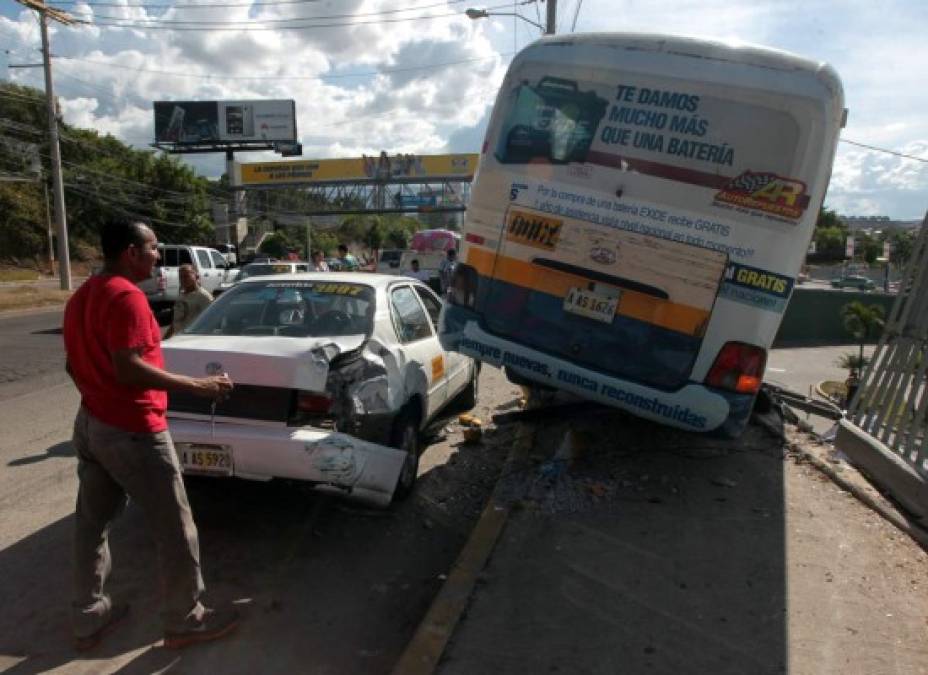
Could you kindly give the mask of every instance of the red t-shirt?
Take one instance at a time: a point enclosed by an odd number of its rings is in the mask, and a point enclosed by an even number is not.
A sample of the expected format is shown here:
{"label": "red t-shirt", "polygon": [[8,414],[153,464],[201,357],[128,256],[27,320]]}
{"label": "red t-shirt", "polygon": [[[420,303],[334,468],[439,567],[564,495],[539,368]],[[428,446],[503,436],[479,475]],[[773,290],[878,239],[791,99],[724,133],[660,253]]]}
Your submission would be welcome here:
{"label": "red t-shirt", "polygon": [[167,393],[161,390],[145,389],[121,384],[117,381],[112,356],[119,349],[137,349],[144,361],[159,368],[164,368],[159,327],[141,290],[125,277],[107,274],[89,277],[73,295],[66,306],[63,325],[64,343],[72,376],[82,396],[82,403],[92,415],[104,423],[132,432],[159,432],[167,429],[166,417]]}

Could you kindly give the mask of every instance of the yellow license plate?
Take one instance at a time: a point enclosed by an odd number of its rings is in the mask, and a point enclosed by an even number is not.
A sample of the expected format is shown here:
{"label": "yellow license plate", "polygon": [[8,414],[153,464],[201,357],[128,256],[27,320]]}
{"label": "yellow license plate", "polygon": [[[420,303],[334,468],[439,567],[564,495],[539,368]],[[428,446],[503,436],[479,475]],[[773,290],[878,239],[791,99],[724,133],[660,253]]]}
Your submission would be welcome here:
{"label": "yellow license plate", "polygon": [[233,470],[232,451],[227,446],[195,444],[178,444],[177,449],[184,472],[190,474],[195,474],[225,476],[231,476]]}

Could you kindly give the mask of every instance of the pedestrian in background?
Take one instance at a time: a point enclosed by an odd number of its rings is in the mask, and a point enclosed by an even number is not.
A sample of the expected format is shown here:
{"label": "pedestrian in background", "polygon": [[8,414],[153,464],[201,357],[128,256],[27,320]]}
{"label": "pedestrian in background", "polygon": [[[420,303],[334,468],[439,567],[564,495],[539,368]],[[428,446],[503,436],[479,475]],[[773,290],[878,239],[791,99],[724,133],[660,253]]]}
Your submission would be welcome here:
{"label": "pedestrian in background", "polygon": [[328,265],[325,261],[323,250],[314,250],[311,255],[311,271],[318,272],[326,272],[330,271]]}
{"label": "pedestrian in background", "polygon": [[451,285],[454,270],[457,263],[456,250],[452,248],[447,251],[446,256],[439,264],[439,277],[442,297],[446,296]]}
{"label": "pedestrian in background", "polygon": [[420,264],[418,259],[411,260],[411,270],[408,275],[411,277],[427,283],[430,278],[430,274],[428,271],[420,269]]}
{"label": "pedestrian in background", "polygon": [[101,235],[105,266],[103,272],[86,280],[66,304],[63,326],[67,370],[81,393],[81,403],[74,425],[73,445],[77,455],[79,484],[74,531],[74,592],[72,611],[75,647],[82,651],[93,647],[129,612],[126,604],[114,603],[104,590],[111,567],[108,534],[111,523],[126,506],[127,496],[145,512],[150,533],[157,546],[164,606],[162,614],[165,647],[176,648],[221,637],[236,627],[238,619],[234,607],[219,611],[208,609],[200,602],[204,589],[200,566],[198,536],[183,483],[179,463],[166,421],[167,391],[180,391],[215,400],[231,394],[233,384],[226,374],[195,379],[166,371],[160,343],[160,329],[137,282],[149,278],[159,256],[156,237],[148,225],[128,221],[107,223]]}
{"label": "pedestrian in background", "polygon": [[212,294],[199,285],[199,274],[191,264],[184,264],[179,267],[179,280],[181,288],[181,293],[173,308],[173,317],[171,326],[165,336],[165,340],[179,333],[192,323],[213,300]]}
{"label": "pedestrian in background", "polygon": [[349,253],[348,248],[345,244],[340,244],[338,247],[338,257],[341,264],[340,271],[357,271],[359,267],[357,259]]}

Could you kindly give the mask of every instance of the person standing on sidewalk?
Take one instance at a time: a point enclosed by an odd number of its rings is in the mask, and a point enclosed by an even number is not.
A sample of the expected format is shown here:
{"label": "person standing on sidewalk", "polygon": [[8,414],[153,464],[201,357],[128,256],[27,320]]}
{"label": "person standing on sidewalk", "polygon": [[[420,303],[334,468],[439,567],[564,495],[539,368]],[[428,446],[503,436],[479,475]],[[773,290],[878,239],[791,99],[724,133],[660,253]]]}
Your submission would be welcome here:
{"label": "person standing on sidewalk", "polygon": [[183,391],[215,400],[231,394],[233,384],[226,374],[195,379],[166,371],[160,344],[160,330],[144,295],[134,282],[149,278],[159,256],[156,237],[148,226],[132,221],[107,223],[101,237],[105,264],[103,272],[86,280],[66,304],[63,326],[67,370],[82,395],[74,426],[73,444],[78,458],[79,486],[75,517],[73,626],[76,649],[92,649],[128,612],[128,605],[113,603],[104,588],[111,566],[108,536],[110,525],[126,505],[127,496],[146,512],[149,530],[158,548],[163,598],[164,646],[174,648],[221,637],[236,627],[238,618],[234,608],[220,611],[205,608],[200,601],[204,588],[200,567],[198,537],[166,419],[167,390]]}
{"label": "person standing on sidewalk", "polygon": [[167,339],[179,333],[192,323],[213,300],[212,294],[199,285],[199,276],[192,264],[184,264],[179,267],[179,281],[181,288],[181,293],[178,299],[174,304],[172,324],[164,337]]}

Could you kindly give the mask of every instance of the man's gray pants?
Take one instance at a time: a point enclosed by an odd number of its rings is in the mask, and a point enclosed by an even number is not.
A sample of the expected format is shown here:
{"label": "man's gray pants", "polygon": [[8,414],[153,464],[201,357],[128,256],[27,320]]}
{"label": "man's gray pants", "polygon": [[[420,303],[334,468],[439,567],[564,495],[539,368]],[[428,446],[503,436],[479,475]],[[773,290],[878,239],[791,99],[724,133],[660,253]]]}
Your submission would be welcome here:
{"label": "man's gray pants", "polygon": [[107,536],[111,523],[123,510],[129,498],[142,509],[158,551],[164,607],[162,616],[165,631],[182,631],[203,618],[204,609],[199,599],[204,589],[200,568],[198,537],[182,479],[178,460],[169,432],[149,433],[133,433],[105,424],[94,417],[82,405],[75,420],[73,442],[78,459],[79,492],[77,498],[74,549],[74,578],[73,621],[75,635],[81,637],[93,634],[107,623],[112,602],[103,589],[112,566]]}

